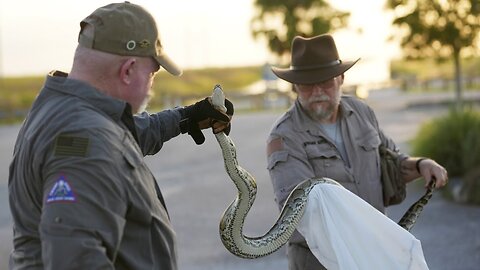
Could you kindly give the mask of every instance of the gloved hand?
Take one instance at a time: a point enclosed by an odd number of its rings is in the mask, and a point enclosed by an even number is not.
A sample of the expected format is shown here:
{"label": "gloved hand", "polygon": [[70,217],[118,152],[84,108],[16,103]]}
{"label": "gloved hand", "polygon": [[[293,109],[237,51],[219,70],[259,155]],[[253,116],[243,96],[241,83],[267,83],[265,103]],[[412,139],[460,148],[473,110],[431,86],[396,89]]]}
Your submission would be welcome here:
{"label": "gloved hand", "polygon": [[212,127],[218,122],[226,124],[226,127],[222,131],[228,135],[231,128],[230,121],[234,112],[233,104],[227,99],[225,99],[225,107],[227,108],[227,112],[223,113],[215,109],[212,104],[208,97],[192,105],[184,107],[182,111],[182,119],[180,123],[180,129],[182,133],[188,132],[199,146],[201,144],[206,140],[201,130],[207,128]]}

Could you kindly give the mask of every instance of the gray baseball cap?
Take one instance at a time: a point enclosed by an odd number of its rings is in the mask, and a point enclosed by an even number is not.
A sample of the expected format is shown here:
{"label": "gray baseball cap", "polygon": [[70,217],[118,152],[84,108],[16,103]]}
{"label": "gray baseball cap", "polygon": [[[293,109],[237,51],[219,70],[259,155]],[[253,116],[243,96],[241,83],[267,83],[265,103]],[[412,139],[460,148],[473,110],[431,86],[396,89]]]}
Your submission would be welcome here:
{"label": "gray baseball cap", "polygon": [[[78,39],[79,44],[88,48],[118,55],[127,56],[151,57],[155,59],[157,63],[173,75],[178,76],[182,74],[181,69],[164,53],[155,21],[151,14],[142,7],[126,1],[122,3],[113,3],[97,9],[90,15],[80,22],[81,28]],[[92,26],[95,34],[91,37],[82,34],[84,28],[87,24]]]}

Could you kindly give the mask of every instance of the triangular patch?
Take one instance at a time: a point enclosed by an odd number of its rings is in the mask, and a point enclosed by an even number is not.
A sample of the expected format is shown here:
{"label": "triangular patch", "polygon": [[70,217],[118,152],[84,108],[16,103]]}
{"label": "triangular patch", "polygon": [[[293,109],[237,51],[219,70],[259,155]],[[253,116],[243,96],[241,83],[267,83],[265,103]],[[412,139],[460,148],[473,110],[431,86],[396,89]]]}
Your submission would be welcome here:
{"label": "triangular patch", "polygon": [[46,202],[48,203],[59,202],[75,202],[76,200],[74,193],[69,183],[66,181],[64,176],[60,176],[60,177],[55,183],[48,195]]}

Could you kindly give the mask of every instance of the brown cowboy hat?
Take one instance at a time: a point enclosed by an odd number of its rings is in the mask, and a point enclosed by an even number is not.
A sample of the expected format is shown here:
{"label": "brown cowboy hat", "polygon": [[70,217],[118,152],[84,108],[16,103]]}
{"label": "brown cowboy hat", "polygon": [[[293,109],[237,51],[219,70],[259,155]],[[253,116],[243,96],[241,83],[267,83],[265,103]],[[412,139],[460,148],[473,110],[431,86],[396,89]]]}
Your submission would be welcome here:
{"label": "brown cowboy hat", "polygon": [[292,41],[291,64],[289,68],[282,68],[272,67],[272,71],[280,78],[291,83],[298,84],[310,84],[322,82],[334,77],[342,74],[353,66],[359,59],[352,61],[341,61],[339,57],[334,40],[331,35],[321,35],[311,38],[305,38],[297,35]]}

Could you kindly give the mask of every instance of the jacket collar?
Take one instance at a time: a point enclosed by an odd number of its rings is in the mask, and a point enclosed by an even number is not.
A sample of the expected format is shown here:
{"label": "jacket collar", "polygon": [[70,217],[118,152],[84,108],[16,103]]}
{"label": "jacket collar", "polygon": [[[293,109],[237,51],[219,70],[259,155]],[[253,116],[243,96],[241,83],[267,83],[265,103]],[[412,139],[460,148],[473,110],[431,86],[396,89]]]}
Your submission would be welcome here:
{"label": "jacket collar", "polygon": [[82,81],[68,78],[68,74],[60,71],[53,71],[48,74],[45,86],[46,89],[49,90],[62,93],[66,95],[74,96],[92,105],[92,106],[108,115],[113,119],[117,121],[121,119],[125,111],[129,108],[128,104],[124,101],[108,96],[92,86]]}

